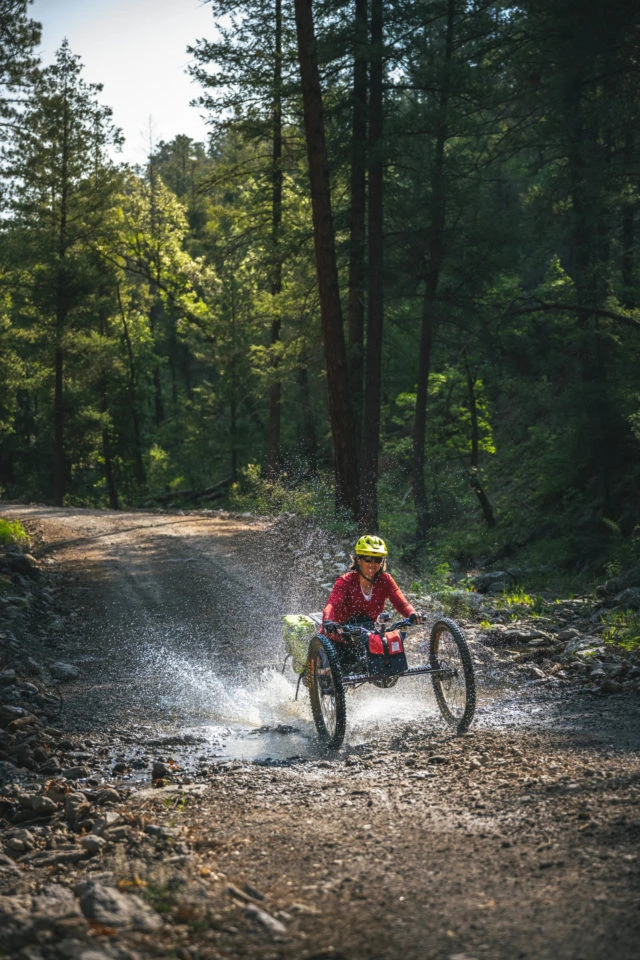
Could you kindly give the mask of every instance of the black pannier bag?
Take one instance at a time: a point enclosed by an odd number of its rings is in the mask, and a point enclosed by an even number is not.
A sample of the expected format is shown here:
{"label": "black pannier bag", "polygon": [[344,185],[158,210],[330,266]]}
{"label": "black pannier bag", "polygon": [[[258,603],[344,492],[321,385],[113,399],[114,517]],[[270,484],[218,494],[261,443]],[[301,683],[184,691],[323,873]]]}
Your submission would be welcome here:
{"label": "black pannier bag", "polygon": [[382,637],[374,632],[369,633],[367,647],[367,663],[368,671],[371,675],[385,677],[397,675],[406,671],[408,666],[404,648],[404,638],[398,630],[388,632]]}

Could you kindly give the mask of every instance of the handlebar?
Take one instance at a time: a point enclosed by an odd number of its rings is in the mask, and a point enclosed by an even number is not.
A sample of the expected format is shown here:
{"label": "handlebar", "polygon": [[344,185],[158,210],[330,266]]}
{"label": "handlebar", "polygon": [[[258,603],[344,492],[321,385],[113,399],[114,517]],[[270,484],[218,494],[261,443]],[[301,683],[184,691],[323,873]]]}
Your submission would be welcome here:
{"label": "handlebar", "polygon": [[[360,624],[342,624],[332,621],[325,621],[323,624],[324,631],[328,633],[334,632],[340,632],[352,637],[357,637],[370,632],[370,629]],[[389,625],[383,623],[378,625],[378,628],[383,626],[383,632],[391,631],[408,626],[418,625],[420,621],[413,621],[409,616]],[[374,631],[376,632],[374,624]]]}

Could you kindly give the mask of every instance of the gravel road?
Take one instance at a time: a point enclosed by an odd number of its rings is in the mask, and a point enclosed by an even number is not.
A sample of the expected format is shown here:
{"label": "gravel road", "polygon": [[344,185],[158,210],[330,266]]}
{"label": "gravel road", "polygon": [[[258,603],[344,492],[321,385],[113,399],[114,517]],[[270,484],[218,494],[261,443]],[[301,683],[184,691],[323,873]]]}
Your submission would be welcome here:
{"label": "gravel road", "polygon": [[639,698],[635,692],[602,697],[572,683],[552,689],[481,683],[478,714],[469,734],[458,738],[443,724],[432,698],[388,691],[358,691],[349,703],[346,745],[335,755],[322,754],[315,739],[306,695],[294,701],[294,675],[282,672],[281,614],[319,609],[327,592],[318,578],[310,578],[299,554],[301,532],[287,523],[213,513],[120,513],[3,505],[2,515],[25,522],[34,537],[39,565],[58,603],[47,638],[51,658],[78,666],[78,679],[59,687],[63,710],[48,733],[61,770],[49,779],[33,771],[5,788],[4,853],[0,858],[0,954],[30,960],[65,958],[134,960],[139,957],[390,960],[512,960],[516,958],[567,960],[636,960],[640,938]]}

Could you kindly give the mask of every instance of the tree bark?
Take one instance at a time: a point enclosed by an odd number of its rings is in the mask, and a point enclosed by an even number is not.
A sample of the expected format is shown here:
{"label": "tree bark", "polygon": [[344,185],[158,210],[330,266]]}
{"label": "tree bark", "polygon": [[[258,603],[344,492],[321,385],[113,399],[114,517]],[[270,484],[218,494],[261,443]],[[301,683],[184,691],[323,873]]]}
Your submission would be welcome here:
{"label": "tree bark", "polygon": [[446,203],[444,179],[445,148],[448,132],[448,120],[447,113],[450,89],[453,52],[456,0],[448,0],[447,13],[447,25],[442,85],[440,93],[434,161],[431,179],[431,220],[426,257],[422,320],[413,443],[414,502],[416,511],[417,525],[416,535],[419,543],[425,539],[428,528],[428,502],[424,475],[428,390],[432,350],[437,321],[437,293],[444,252],[444,232],[446,220]]}
{"label": "tree bark", "polygon": [[134,465],[136,483],[139,490],[143,488],[146,482],[145,470],[142,453],[142,434],[138,406],[138,397],[136,367],[126,314],[119,286],[116,292],[123,326],[123,336],[126,348],[129,368],[128,373],[128,382],[131,401],[131,412],[134,446]]}
{"label": "tree bark", "polygon": [[62,346],[58,345],[55,349],[54,396],[53,467],[53,501],[55,506],[63,506],[65,490],[65,463],[64,440],[64,406],[63,383],[64,355]]}
{"label": "tree bark", "polygon": [[580,59],[576,64],[568,64],[565,82],[564,105],[567,134],[567,157],[572,213],[572,241],[574,265],[574,276],[578,302],[586,306],[578,311],[580,329],[580,343],[578,355],[581,367],[581,390],[577,398],[577,416],[582,418],[580,455],[584,460],[587,481],[595,492],[605,516],[615,515],[613,492],[615,463],[617,454],[607,376],[608,356],[607,343],[600,333],[600,319],[593,309],[605,303],[608,291],[603,267],[608,257],[607,229],[605,225],[608,215],[602,184],[607,181],[608,170],[600,157],[594,158],[592,139],[596,131],[582,102],[585,84],[583,63]]}
{"label": "tree bark", "polygon": [[[623,289],[623,302],[626,307],[632,309],[636,307],[638,300],[636,278],[636,232],[637,204],[634,200],[623,203],[622,210],[622,237],[621,270]],[[633,130],[626,130],[625,135],[625,159],[631,168],[633,165],[635,135]]]}
{"label": "tree bark", "polygon": [[311,475],[316,475],[318,463],[318,454],[317,433],[312,404],[310,400],[310,389],[308,371],[306,364],[301,364],[297,371],[297,379],[299,390],[300,402],[304,432],[303,433],[302,450]]}
{"label": "tree bark", "polygon": [[111,449],[111,442],[108,428],[102,429],[102,442],[104,461],[105,478],[106,482],[110,508],[114,510],[119,509],[119,504],[114,472],[113,467],[113,461]]}
{"label": "tree bark", "polygon": [[[271,293],[276,303],[276,313],[272,320],[270,341],[272,347],[279,343],[281,334],[281,318],[277,299],[282,289],[282,264],[280,246],[280,239],[282,220],[282,200],[283,182],[282,157],[282,0],[275,0],[275,54],[273,90],[272,143],[272,201],[271,252],[272,264]],[[270,386],[269,397],[269,423],[267,449],[267,472],[272,475],[277,474],[280,458],[282,385],[279,378],[275,378]]]}
{"label": "tree bark", "polygon": [[351,417],[346,354],[335,247],[335,241],[320,82],[315,43],[312,6],[311,0],[295,0],[295,12],[310,182],[316,262],[327,378],[330,421],[334,448],[336,509],[347,509],[355,519],[358,511],[358,489],[355,445]]}
{"label": "tree bark", "polygon": [[[152,376],[153,386],[154,408],[155,422],[156,426],[160,426],[165,420],[165,411],[160,368],[157,362],[153,368]],[[157,296],[151,307],[149,313],[149,320],[150,330],[156,344],[159,336],[160,319],[163,313],[163,306],[159,296]]]}
{"label": "tree bark", "polygon": [[489,527],[494,527],[496,522],[492,506],[480,482],[479,469],[479,430],[474,380],[465,354],[465,361],[467,388],[468,402],[471,420],[471,458],[469,474],[470,485],[477,498],[485,520]]}
{"label": "tree bark", "polygon": [[363,532],[377,530],[378,520],[377,490],[381,397],[383,310],[383,169],[382,146],[383,112],[383,19],[382,0],[372,0],[369,119],[369,203],[368,214],[369,236],[369,284],[363,428],[362,433],[361,472],[360,488],[361,494],[359,525]]}
{"label": "tree bark", "polygon": [[352,403],[354,433],[356,438],[356,454],[359,464],[362,429],[365,301],[366,186],[367,89],[368,33],[368,0],[355,0],[353,68],[353,104],[351,138],[350,208],[349,217],[349,279],[348,300],[349,380]]}
{"label": "tree bark", "polygon": [[68,294],[66,270],[66,262],[68,238],[67,233],[68,198],[69,186],[70,120],[68,103],[65,98],[63,109],[61,145],[60,210],[57,243],[57,257],[56,296],[54,376],[53,445],[53,501],[56,506],[63,506],[66,484],[66,471],[64,437],[65,418],[64,401],[64,338],[68,315]]}

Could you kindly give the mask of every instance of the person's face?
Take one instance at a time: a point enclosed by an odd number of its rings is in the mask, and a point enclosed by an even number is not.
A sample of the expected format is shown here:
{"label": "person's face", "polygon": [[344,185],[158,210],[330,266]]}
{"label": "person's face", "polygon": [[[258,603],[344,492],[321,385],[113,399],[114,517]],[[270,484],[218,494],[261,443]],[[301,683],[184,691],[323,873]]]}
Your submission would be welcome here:
{"label": "person's face", "polygon": [[376,572],[380,567],[383,561],[383,557],[367,556],[358,556],[359,563],[362,565],[362,569],[369,575]]}

